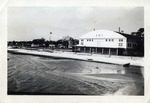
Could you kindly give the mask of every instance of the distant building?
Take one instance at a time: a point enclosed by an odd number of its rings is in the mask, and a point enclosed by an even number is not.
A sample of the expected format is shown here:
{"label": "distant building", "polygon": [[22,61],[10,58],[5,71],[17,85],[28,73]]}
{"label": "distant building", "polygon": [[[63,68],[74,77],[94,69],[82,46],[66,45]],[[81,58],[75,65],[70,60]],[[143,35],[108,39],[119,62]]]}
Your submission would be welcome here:
{"label": "distant building", "polygon": [[32,42],[31,47],[34,48],[38,48],[39,46],[39,44],[33,44]]}
{"label": "distant building", "polygon": [[74,41],[73,43],[74,39],[72,37],[68,36],[64,37],[64,38],[57,41],[58,45],[58,48],[67,48],[65,49],[70,48],[70,50],[73,46]]}
{"label": "distant building", "polygon": [[138,47],[138,42],[142,39],[138,37],[133,35],[126,34],[122,32],[117,32],[106,30],[96,30],[91,32],[90,32],[86,34],[85,34],[79,38],[79,45],[77,45],[75,49],[77,50],[75,51],[78,51],[88,53],[98,53],[105,54],[122,55],[134,55],[135,52],[137,47]]}
{"label": "distant building", "polygon": [[67,36],[63,39],[67,42],[66,44],[68,45],[65,45],[67,49],[68,48],[72,48],[73,44],[73,38],[69,36]]}

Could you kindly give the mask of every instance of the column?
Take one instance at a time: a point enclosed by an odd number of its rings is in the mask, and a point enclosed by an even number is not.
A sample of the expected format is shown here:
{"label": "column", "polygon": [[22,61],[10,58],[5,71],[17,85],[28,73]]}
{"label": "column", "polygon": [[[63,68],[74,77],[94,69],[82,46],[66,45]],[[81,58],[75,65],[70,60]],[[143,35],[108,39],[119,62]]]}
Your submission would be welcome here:
{"label": "column", "polygon": [[109,51],[109,55],[111,51],[111,50],[110,48]]}
{"label": "column", "polygon": [[86,51],[86,47],[84,47],[84,54]]}
{"label": "column", "polygon": [[92,52],[90,47],[90,54]]}
{"label": "column", "polygon": [[118,54],[118,49],[117,47],[116,54],[117,56]]}
{"label": "column", "polygon": [[103,51],[104,51],[102,47],[102,53],[103,55]]}
{"label": "column", "polygon": [[96,49],[96,54],[97,52],[97,47]]}

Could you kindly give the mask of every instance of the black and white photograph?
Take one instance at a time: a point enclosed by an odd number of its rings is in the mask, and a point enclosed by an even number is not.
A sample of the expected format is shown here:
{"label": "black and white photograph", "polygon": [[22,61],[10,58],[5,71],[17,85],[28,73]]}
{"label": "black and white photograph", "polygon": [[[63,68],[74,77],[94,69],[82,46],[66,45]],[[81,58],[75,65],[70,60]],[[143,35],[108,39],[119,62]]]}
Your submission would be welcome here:
{"label": "black and white photograph", "polygon": [[144,6],[131,6],[127,7],[121,6],[53,6],[8,6],[7,9],[7,95],[46,95],[51,96],[56,95],[60,96],[64,95],[75,96],[73,95],[88,96],[145,96],[144,90],[145,89],[144,82],[144,59],[145,55],[144,42]]}

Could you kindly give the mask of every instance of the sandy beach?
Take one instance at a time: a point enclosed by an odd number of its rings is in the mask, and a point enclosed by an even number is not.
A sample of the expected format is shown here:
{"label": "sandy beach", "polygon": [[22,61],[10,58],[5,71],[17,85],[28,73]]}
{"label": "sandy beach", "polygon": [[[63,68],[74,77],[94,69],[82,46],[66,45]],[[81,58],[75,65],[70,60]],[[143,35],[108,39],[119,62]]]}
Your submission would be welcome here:
{"label": "sandy beach", "polygon": [[[23,94],[32,95],[87,95],[144,95],[144,80],[143,75],[141,75],[144,68],[131,66],[126,68],[121,65],[112,64],[108,64],[96,62],[86,61],[87,58],[100,60],[100,58],[98,57],[105,58],[104,60],[110,59],[110,57],[103,55],[99,56],[95,55],[80,54],[82,53],[77,54],[70,52],[66,52],[56,51],[52,53],[40,51],[24,50],[16,49],[15,54],[8,54],[9,59],[8,62],[8,94],[18,94],[25,95]],[[138,58],[132,58],[126,57],[125,61],[129,60],[135,63],[137,63]],[[111,58],[117,60],[119,59],[123,61],[125,57],[118,57],[112,56]],[[45,58],[44,56],[52,57],[56,56],[56,58]],[[36,54],[36,56],[32,56],[31,54]],[[29,53],[31,55],[24,55]],[[69,59],[73,57],[75,59]],[[85,61],[79,61],[80,59]]]}

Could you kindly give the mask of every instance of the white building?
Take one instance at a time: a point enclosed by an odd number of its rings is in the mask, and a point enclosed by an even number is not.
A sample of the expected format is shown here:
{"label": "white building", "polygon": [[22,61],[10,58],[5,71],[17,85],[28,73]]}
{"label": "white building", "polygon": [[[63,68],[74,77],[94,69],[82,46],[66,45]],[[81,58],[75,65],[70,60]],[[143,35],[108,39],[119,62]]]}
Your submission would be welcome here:
{"label": "white building", "polygon": [[125,34],[123,33],[117,32],[106,30],[96,30],[91,32],[90,32],[86,34],[85,34],[79,38],[79,44],[76,49],[81,52],[95,53],[108,54],[122,55],[123,54],[131,54],[135,48],[136,48],[138,44],[137,43],[137,37],[132,35]]}

